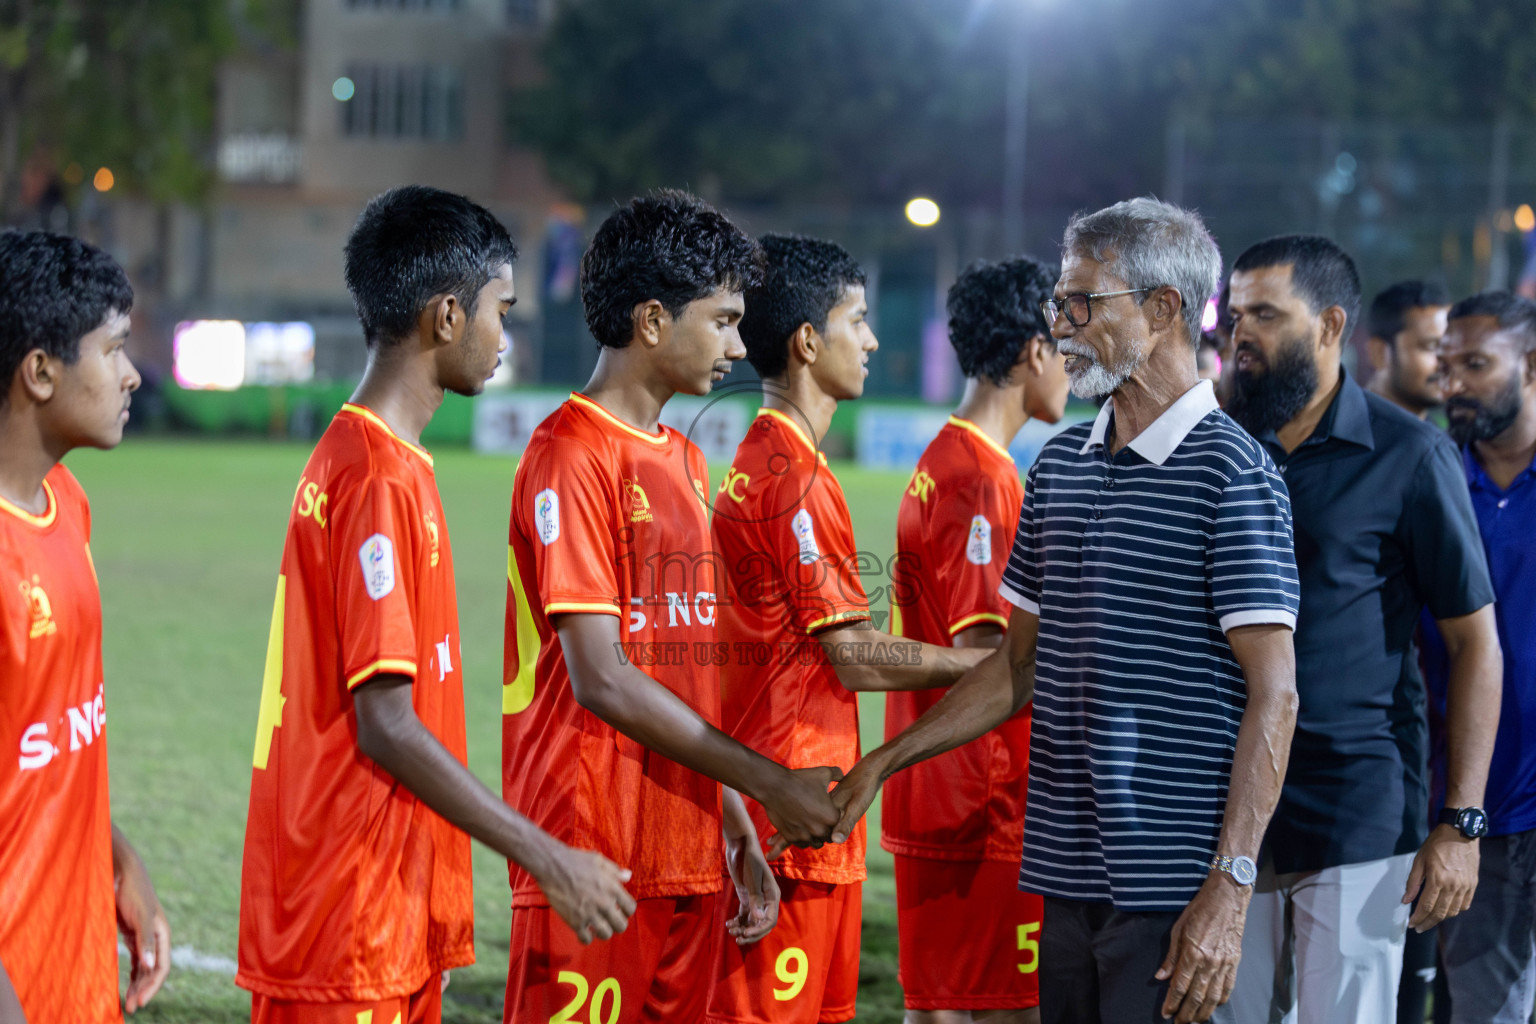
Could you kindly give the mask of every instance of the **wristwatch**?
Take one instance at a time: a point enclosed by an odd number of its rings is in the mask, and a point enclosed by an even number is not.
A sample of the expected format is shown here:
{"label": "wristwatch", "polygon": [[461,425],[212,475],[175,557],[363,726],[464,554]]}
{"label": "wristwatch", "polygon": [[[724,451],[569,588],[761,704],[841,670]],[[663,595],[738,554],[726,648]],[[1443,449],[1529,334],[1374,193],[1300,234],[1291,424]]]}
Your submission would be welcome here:
{"label": "wristwatch", "polygon": [[1246,856],[1238,856],[1234,857],[1217,855],[1212,858],[1210,867],[1228,874],[1241,886],[1250,886],[1254,884],[1257,874],[1257,868],[1254,860]]}
{"label": "wristwatch", "polygon": [[1481,838],[1487,834],[1489,826],[1487,814],[1483,808],[1477,807],[1453,808],[1446,807],[1440,811],[1437,824],[1453,825],[1464,838],[1471,839]]}

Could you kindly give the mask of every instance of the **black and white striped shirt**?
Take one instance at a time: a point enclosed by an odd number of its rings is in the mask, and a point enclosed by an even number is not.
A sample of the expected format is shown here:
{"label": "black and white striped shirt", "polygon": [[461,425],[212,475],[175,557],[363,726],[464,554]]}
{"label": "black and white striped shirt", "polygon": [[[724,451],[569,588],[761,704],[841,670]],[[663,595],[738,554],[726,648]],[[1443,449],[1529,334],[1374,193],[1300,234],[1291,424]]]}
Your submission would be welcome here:
{"label": "black and white striped shirt", "polygon": [[1030,472],[1014,547],[999,591],[1008,601],[1040,618],[1021,888],[1060,898],[1112,903],[1124,911],[1180,911],[1204,882],[1219,838],[1238,727],[1246,702],[1246,684],[1224,634],[1236,626],[1276,622],[1294,628],[1299,594],[1288,491],[1269,457],[1251,437],[1218,409],[1210,382],[1201,382],[1113,457],[1106,448],[1114,403],[1106,403],[1096,421],[1066,430],[1047,444]]}

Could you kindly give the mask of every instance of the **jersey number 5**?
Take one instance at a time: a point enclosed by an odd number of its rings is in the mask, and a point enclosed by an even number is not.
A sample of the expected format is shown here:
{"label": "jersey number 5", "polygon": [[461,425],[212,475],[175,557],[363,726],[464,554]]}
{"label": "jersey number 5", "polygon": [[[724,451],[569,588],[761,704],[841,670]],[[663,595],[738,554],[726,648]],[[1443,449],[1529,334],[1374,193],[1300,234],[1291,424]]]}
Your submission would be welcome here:
{"label": "jersey number 5", "polygon": [[1017,949],[1027,956],[1028,960],[1017,965],[1019,972],[1027,974],[1037,972],[1039,964],[1039,940],[1030,936],[1040,931],[1041,927],[1040,921],[1017,925]]}

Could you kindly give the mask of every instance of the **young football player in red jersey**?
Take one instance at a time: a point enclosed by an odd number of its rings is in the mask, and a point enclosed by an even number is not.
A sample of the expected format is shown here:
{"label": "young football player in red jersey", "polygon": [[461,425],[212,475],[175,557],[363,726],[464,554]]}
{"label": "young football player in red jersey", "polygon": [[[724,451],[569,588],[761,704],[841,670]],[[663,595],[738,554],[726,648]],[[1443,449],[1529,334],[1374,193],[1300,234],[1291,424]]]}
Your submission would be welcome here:
{"label": "young football player in red jersey", "polygon": [[121,929],[133,962],[125,1006],[131,1014],[155,996],[170,968],[170,931],[143,862],[110,818],[99,590],[89,548],[92,521],[85,493],[60,460],[75,447],[114,448],[121,440],[132,394],[141,380],[125,352],[133,292],[122,269],[108,255],[74,238],[40,231],[0,233],[0,519],[0,745],[0,892],[0,1023],[85,1024],[120,1021],[117,932]]}
{"label": "young football player in red jersey", "polygon": [[[764,402],[716,496],[712,533],[726,572],[719,635],[729,652],[722,674],[723,717],[729,732],[751,748],[793,767],[815,763],[851,767],[859,755],[856,691],[917,689],[953,683],[982,653],[899,640],[872,628],[846,499],[819,446],[838,403],[860,397],[876,340],[867,323],[863,273],[848,253],[833,243],[795,236],[769,235],[761,239],[768,265],[762,285],[747,290],[748,315],[741,330],[749,359],[764,381]],[[708,1019],[739,1024],[840,1022],[853,1018],[858,977],[865,834],[861,824],[835,845],[790,851],[773,865],[782,894],[779,927],[754,948],[724,947]],[[770,839],[774,826],[754,801],[747,805],[761,837]]]}
{"label": "young football player in red jersey", "polygon": [[[1008,446],[1029,418],[1055,424],[1063,416],[1070,383],[1039,304],[1051,296],[1056,275],[1030,259],[971,265],[955,282],[948,295],[949,334],[968,383],[959,407],[922,455],[900,504],[892,587],[893,634],[956,647],[996,648],[1002,641],[1010,607],[997,592],[1025,494]],[[1043,910],[1041,896],[1017,891],[1030,733],[1030,706],[978,740],[891,777],[886,786],[882,815],[882,846],[894,854],[899,926],[899,971],[909,1024],[1032,1024],[1038,1020],[1038,948]],[[886,738],[895,737],[937,702],[943,691],[891,694],[886,705]]]}
{"label": "young football player in red jersey", "polygon": [[[523,870],[512,865],[513,913],[505,1021],[523,1024],[565,1020],[694,1024],[703,1019],[718,949],[727,935],[743,946],[760,940],[777,919],[778,891],[738,792],[758,800],[786,842],[821,844],[835,820],[826,789],[842,773],[826,766],[789,771],[719,731],[718,565],[708,549],[707,468],[698,448],[658,418],[674,393],[706,395],[744,353],[738,333],[744,290],[758,279],[761,258],[757,245],[714,209],[686,193],[665,190],[633,201],[608,216],[582,259],[581,284],[586,323],[602,348],[591,381],[535,430],[516,471],[511,510],[504,702],[504,795],[554,835],[593,845],[633,871],[630,887],[638,903],[630,932],[598,948],[577,946]],[[740,909],[722,923],[718,910],[728,866]]]}
{"label": "young football player in red jersey", "polygon": [[468,771],[452,551],[431,461],[418,439],[446,393],[479,394],[504,349],[502,319],[513,302],[513,241],[490,213],[461,196],[413,185],[388,192],[369,202],[346,245],[346,276],[370,350],[363,380],[317,444],[294,494],[274,609],[258,721],[243,871],[237,984],[252,990],[252,1022],[408,1024],[439,1021],[446,971],[473,962],[470,835],[526,867],[557,911],[587,942],[623,930],[634,904],[621,885],[628,874],[598,854],[567,848],[517,814]]}

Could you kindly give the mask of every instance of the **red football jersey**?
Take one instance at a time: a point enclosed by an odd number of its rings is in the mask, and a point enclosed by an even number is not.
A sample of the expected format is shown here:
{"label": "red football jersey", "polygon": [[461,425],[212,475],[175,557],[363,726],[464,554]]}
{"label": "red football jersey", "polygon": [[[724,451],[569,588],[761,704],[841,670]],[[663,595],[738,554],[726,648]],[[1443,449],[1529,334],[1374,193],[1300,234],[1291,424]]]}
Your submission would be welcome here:
{"label": "red football jersey", "polygon": [[[832,764],[848,772],[860,755],[856,696],[842,685],[814,634],[827,627],[870,618],[846,499],[826,460],[799,425],[779,410],[760,409],[717,494],[712,533],[727,573],[719,638],[728,645],[729,657],[721,675],[725,730],[741,742],[791,769]],[[862,819],[845,844],[827,844],[819,850],[792,848],[772,867],[787,878],[834,883],[858,882],[865,878],[866,833]],[[760,804],[743,797],[763,840],[775,832]]]}
{"label": "red football jersey", "polygon": [[[507,802],[555,837],[572,846],[595,850],[634,873],[626,888],[638,899],[713,893],[723,888],[720,783],[665,758],[624,735],[578,704],[551,617],[564,613],[611,614],[619,619],[620,648],[612,656],[630,661],[717,727],[720,720],[716,635],[717,567],[707,551],[706,462],[698,448],[669,426],[654,435],[625,423],[582,394],[574,394],[535,430],[516,470],[510,517],[503,702],[503,793]],[[530,874],[509,863],[514,906],[548,905]]]}
{"label": "red football jersey", "polygon": [[[1024,494],[1016,466],[1009,453],[971,422],[952,416],[923,454],[901,501],[897,526],[897,555],[892,564],[892,632],[946,647],[960,631],[982,622],[1007,627],[1009,607],[997,592],[1011,549]],[[1027,705],[1012,719],[969,744],[893,775],[884,788],[881,846],[896,854],[947,860],[1018,860],[1021,851],[1031,712]],[[887,694],[886,738],[893,738],[939,701],[945,688]]]}
{"label": "red football jersey", "polygon": [[5,618],[0,641],[0,735],[8,752],[0,761],[0,884],[4,897],[0,918],[0,956],[30,1022],[119,1022],[118,964],[101,647],[101,610],[96,577],[89,552],[90,510],[83,490],[66,468],[57,464],[44,479],[48,508],[34,516],[0,498],[0,604]]}
{"label": "red football jersey", "polygon": [[462,762],[466,754],[459,636],[451,548],[429,454],[398,437],[373,411],[347,403],[322,436],[298,483],[289,519],[261,693],[243,868],[237,985],[275,998],[316,1002],[377,1000],[416,993],[435,973],[474,962],[470,842],[358,749],[352,689],[381,673],[411,676],[414,711],[425,726]]}

